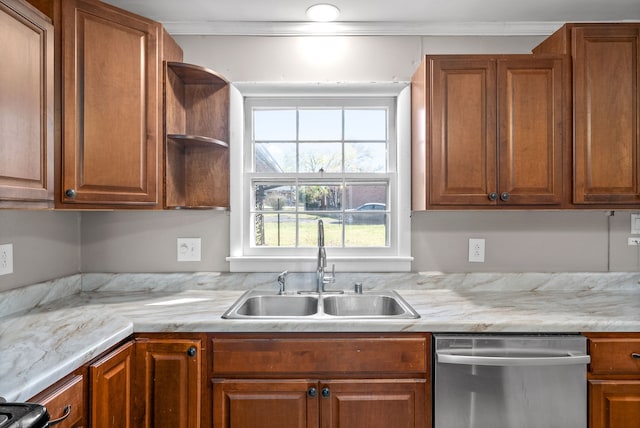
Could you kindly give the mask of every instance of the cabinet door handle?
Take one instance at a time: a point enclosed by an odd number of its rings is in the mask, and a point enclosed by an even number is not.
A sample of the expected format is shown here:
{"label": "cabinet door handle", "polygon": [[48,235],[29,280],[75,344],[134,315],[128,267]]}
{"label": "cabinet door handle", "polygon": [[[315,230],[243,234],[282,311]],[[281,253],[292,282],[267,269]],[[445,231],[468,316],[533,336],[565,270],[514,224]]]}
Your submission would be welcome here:
{"label": "cabinet door handle", "polygon": [[64,413],[60,418],[52,420],[49,421],[47,426],[52,426],[62,422],[63,421],[70,415],[71,411],[71,405],[66,405],[64,409]]}
{"label": "cabinet door handle", "polygon": [[197,354],[197,350],[196,347],[192,346],[187,351],[187,355],[191,357],[193,357]]}
{"label": "cabinet door handle", "polygon": [[308,393],[309,397],[313,398],[316,397],[317,393],[317,389],[315,387],[311,387],[310,389],[309,387]]}
{"label": "cabinet door handle", "polygon": [[326,398],[330,396],[330,389],[328,387],[324,387],[321,392],[322,396],[325,398]]}
{"label": "cabinet door handle", "polygon": [[75,189],[68,189],[66,190],[65,191],[65,196],[69,198],[73,199],[76,197],[77,193],[76,193]]}
{"label": "cabinet door handle", "polygon": [[506,202],[507,201],[510,199],[510,194],[507,192],[503,192],[502,194],[501,192],[500,198],[501,200]]}
{"label": "cabinet door handle", "polygon": [[640,353],[637,353],[633,352],[632,354],[631,352],[631,358],[636,359],[640,359]]}
{"label": "cabinet door handle", "polygon": [[492,192],[488,194],[488,199],[491,201],[496,201],[498,197],[498,196],[497,192]]}

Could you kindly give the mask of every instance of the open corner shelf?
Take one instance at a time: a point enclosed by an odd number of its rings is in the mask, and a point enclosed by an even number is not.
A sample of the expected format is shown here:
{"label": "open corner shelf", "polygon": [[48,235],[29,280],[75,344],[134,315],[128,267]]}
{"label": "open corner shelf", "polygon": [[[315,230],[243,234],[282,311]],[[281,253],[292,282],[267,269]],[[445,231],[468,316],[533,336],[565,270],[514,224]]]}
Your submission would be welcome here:
{"label": "open corner shelf", "polygon": [[217,73],[205,67],[179,62],[167,62],[167,66],[186,84],[210,84],[227,85],[229,82],[223,77]]}
{"label": "open corner shelf", "polygon": [[204,67],[178,62],[166,62],[165,121],[166,142],[165,149],[165,208],[170,209],[223,209],[229,206],[229,82],[217,73]]}
{"label": "open corner shelf", "polygon": [[196,145],[200,145],[213,148],[212,149],[229,149],[229,144],[214,138],[203,136],[196,135],[178,134],[168,134],[167,137],[169,139],[183,144]]}

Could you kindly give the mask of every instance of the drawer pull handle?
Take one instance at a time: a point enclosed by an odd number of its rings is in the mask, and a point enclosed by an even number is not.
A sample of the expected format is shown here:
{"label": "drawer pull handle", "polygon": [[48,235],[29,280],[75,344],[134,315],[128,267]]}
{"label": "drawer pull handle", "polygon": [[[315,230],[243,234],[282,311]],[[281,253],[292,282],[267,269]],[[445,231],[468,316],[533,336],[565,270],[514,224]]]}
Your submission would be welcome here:
{"label": "drawer pull handle", "polygon": [[315,387],[311,387],[310,389],[309,387],[308,393],[309,397],[313,398],[316,397],[317,393],[317,391]]}
{"label": "drawer pull handle", "polygon": [[325,387],[326,388],[323,388],[321,392],[322,396],[322,397],[326,398],[330,396],[330,392],[329,388]]}
{"label": "drawer pull handle", "polygon": [[636,359],[640,359],[640,353],[634,353],[636,352],[632,353],[631,354],[631,358]]}
{"label": "drawer pull handle", "polygon": [[52,426],[62,422],[63,421],[70,415],[71,411],[71,405],[66,405],[64,409],[64,413],[60,418],[52,420],[49,421],[48,426]]}

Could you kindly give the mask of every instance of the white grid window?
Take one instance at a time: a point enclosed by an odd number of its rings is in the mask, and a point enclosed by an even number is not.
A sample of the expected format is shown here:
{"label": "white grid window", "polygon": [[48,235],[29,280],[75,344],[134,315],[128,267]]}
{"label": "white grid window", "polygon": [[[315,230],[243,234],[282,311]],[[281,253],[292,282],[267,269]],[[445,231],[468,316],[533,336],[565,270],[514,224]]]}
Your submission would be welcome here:
{"label": "white grid window", "polygon": [[[243,171],[234,173],[232,152],[232,176],[238,178],[242,194],[235,194],[232,178],[232,210],[240,208],[240,216],[231,215],[231,270],[272,270],[258,267],[234,268],[241,260],[268,260],[284,268],[295,269],[287,260],[312,260],[316,256],[318,219],[323,219],[328,257],[337,260],[336,269],[342,268],[338,260],[370,260],[402,256],[400,230],[407,230],[408,223],[399,228],[400,212],[408,216],[408,208],[401,209],[405,200],[399,197],[397,109],[397,96],[350,96],[346,97],[306,96],[296,97],[252,96],[242,98],[242,152],[235,162]],[[236,244],[236,238],[241,238],[241,245]]]}
{"label": "white grid window", "polygon": [[245,174],[250,192],[249,236],[251,249],[316,247],[317,243],[317,220],[322,219],[325,225],[325,246],[332,248],[386,248],[390,246],[389,225],[393,218],[390,202],[391,185],[395,176],[395,151],[395,132],[389,132],[392,126],[394,100],[390,98],[360,99],[290,99],[278,100],[249,97],[246,101],[245,116],[247,123],[247,148],[251,156],[245,167]]}

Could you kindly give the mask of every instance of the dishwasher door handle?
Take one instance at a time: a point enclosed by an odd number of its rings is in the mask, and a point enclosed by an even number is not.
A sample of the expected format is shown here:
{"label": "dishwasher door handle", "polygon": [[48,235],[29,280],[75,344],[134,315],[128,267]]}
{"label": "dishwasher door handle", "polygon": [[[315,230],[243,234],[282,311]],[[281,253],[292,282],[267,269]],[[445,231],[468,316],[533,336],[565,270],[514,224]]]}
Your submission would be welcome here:
{"label": "dishwasher door handle", "polygon": [[512,357],[506,356],[465,355],[446,352],[436,351],[437,361],[439,363],[466,365],[495,366],[515,367],[520,366],[549,366],[572,365],[585,365],[590,363],[590,355],[574,355],[570,353],[563,355],[554,354],[549,356],[542,356],[538,355],[529,357],[525,356]]}

